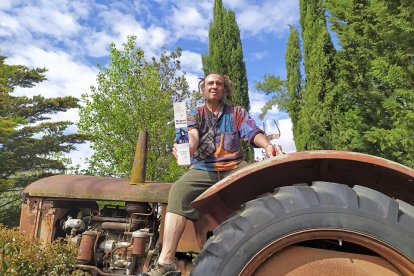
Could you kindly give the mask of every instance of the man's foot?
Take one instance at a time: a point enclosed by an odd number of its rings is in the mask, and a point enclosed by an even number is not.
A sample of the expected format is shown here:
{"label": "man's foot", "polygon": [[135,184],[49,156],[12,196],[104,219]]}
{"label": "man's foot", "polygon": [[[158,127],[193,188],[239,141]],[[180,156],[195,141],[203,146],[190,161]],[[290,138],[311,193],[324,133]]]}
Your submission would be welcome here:
{"label": "man's foot", "polygon": [[176,261],[170,264],[161,264],[157,262],[153,265],[151,267],[149,271],[145,273],[141,274],[147,276],[180,276],[182,272],[176,271],[177,262]]}

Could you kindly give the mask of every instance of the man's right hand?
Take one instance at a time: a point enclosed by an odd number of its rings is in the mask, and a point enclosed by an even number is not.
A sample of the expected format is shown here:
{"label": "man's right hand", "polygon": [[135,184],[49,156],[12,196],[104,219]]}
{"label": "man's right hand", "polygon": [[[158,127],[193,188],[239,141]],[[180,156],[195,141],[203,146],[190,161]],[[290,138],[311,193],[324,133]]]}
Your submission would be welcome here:
{"label": "man's right hand", "polygon": [[175,158],[178,159],[177,151],[176,147],[177,143],[175,143],[174,142],[172,151]]}
{"label": "man's right hand", "polygon": [[190,129],[189,132],[189,140],[190,156],[194,156],[193,155],[197,148],[199,143],[199,133],[197,129]]}
{"label": "man's right hand", "polygon": [[[196,150],[198,146],[199,140],[199,134],[197,129],[191,129],[189,132],[189,142],[190,156],[192,156]],[[178,159],[177,150],[176,145],[177,147],[177,143],[174,143],[173,146],[172,152],[175,158]]]}

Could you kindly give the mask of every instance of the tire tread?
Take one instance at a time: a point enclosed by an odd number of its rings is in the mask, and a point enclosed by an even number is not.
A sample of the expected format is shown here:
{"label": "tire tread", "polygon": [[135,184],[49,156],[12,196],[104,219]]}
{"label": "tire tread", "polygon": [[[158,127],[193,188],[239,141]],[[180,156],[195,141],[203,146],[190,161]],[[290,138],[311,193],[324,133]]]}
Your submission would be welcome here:
{"label": "tire tread", "polygon": [[[374,190],[361,186],[356,186],[352,188],[342,184],[316,181],[310,186],[287,186],[276,189],[275,193],[246,202],[238,214],[220,225],[214,232],[214,234],[204,246],[202,251],[197,258],[191,275],[195,276],[214,275],[226,275],[221,272],[230,259],[237,254],[234,248],[240,248],[248,239],[255,238],[255,233],[273,223],[272,218],[282,220],[300,212],[320,212],[334,212],[349,214],[357,212],[367,217],[407,229],[411,239],[414,243],[414,207],[404,202],[396,200]],[[410,258],[414,260],[414,249],[408,248]]]}

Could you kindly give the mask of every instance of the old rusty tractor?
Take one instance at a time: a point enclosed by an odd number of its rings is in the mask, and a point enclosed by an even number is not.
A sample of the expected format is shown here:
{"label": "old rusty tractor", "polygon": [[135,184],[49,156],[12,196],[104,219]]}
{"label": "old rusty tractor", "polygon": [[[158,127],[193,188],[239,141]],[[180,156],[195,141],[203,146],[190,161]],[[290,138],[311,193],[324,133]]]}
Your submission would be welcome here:
{"label": "old rusty tractor", "polygon": [[[384,159],[364,154],[339,151],[308,151],[282,155],[249,165],[219,182],[196,199],[192,204],[204,214],[198,221],[188,223],[183,236],[179,243],[177,256],[182,275],[274,275],[414,275],[414,170]],[[79,267],[93,275],[134,275],[147,270],[157,257],[162,241],[163,225],[170,183],[145,182],[146,135],[141,134],[137,148],[132,180],[106,177],[75,175],[58,175],[39,180],[27,186],[21,214],[20,230],[47,243],[61,237],[70,237],[71,241],[79,246]]]}

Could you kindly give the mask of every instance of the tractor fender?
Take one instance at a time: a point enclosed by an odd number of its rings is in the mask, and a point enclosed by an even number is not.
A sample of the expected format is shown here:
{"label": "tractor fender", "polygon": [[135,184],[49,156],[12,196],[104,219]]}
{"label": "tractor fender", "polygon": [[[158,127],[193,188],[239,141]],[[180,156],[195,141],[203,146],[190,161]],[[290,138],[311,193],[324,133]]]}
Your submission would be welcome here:
{"label": "tractor fender", "polygon": [[414,170],[410,168],[389,160],[361,153],[342,151],[321,150],[323,151],[307,151],[291,153],[270,158],[260,162],[254,163],[237,171],[231,175],[223,179],[202,194],[193,201],[192,205],[203,213],[214,227],[218,226],[245,203],[260,196],[271,193],[276,189],[283,186],[298,185],[310,185],[315,181],[320,181],[346,184],[351,187],[358,185],[378,191],[392,198],[397,198],[409,204],[414,206]]}

